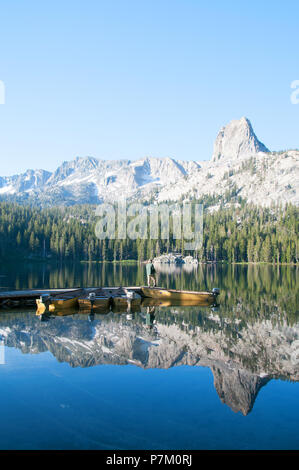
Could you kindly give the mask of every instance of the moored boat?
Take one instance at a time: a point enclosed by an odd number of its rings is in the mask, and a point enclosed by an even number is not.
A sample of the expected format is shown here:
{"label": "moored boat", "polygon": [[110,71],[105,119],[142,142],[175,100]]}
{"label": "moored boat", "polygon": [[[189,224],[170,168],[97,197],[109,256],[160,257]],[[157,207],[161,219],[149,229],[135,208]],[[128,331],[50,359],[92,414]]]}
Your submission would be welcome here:
{"label": "moored boat", "polygon": [[36,299],[37,309],[37,314],[42,314],[48,309],[49,312],[58,311],[66,309],[75,309],[79,306],[78,302],[78,298],[85,292],[84,289],[76,289],[65,293],[54,295],[42,296],[38,299]]}
{"label": "moored boat", "polygon": [[128,309],[135,309],[140,306],[141,300],[141,296],[132,290],[125,288],[119,287],[121,288],[109,289],[103,289],[111,296],[112,306],[112,311],[124,311]]}
{"label": "moored boat", "polygon": [[78,298],[78,302],[80,309],[90,310],[94,309],[95,310],[108,310],[110,306],[111,296],[109,296],[105,290],[101,288],[92,291]]}
{"label": "moored boat", "polygon": [[178,290],[172,289],[167,289],[159,287],[144,287],[146,286],[140,288],[143,296],[147,298],[166,300],[173,301],[171,300],[180,301],[191,301],[194,305],[196,302],[201,303],[214,303],[216,299],[220,292],[219,289],[214,288],[212,291],[206,291],[202,292],[196,291]]}
{"label": "moored boat", "polygon": [[211,302],[211,300],[205,300],[200,299],[194,300],[183,299],[183,300],[178,299],[174,299],[168,298],[170,299],[155,298],[143,297],[141,303],[141,307],[193,307],[197,306],[204,307],[210,307],[216,304],[216,300]]}

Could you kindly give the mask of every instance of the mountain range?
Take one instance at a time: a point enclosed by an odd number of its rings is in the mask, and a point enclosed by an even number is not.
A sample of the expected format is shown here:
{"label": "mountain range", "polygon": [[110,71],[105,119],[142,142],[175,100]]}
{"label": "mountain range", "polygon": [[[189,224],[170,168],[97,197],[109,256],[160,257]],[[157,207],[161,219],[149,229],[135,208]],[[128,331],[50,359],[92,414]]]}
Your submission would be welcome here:
{"label": "mountain range", "polygon": [[298,206],[299,164],[299,150],[271,152],[257,137],[248,118],[243,117],[238,120],[234,120],[220,130],[215,141],[212,158],[208,161],[182,161],[167,157],[163,158],[146,157],[138,160],[100,160],[93,157],[78,157],[71,161],[64,162],[53,172],[42,170],[28,170],[23,174],[0,177],[0,195],[1,199],[47,207],[63,205],[86,204],[97,204],[105,202],[116,201],[123,196],[129,201],[160,202],[199,199],[207,195],[218,196],[218,200],[225,204],[229,192],[250,202],[264,206],[290,202]]}

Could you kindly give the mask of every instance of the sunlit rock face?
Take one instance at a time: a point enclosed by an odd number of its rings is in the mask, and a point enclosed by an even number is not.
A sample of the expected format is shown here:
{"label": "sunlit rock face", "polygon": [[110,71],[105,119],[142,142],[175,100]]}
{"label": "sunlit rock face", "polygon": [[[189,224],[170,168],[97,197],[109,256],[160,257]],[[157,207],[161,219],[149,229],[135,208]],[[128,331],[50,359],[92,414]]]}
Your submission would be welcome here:
{"label": "sunlit rock face", "polygon": [[265,145],[259,141],[254,132],[250,122],[247,118],[243,117],[241,119],[232,121],[226,126],[220,129],[214,145],[214,150],[212,158],[212,161],[227,160],[234,160],[246,157],[253,156],[259,152],[270,152]]}

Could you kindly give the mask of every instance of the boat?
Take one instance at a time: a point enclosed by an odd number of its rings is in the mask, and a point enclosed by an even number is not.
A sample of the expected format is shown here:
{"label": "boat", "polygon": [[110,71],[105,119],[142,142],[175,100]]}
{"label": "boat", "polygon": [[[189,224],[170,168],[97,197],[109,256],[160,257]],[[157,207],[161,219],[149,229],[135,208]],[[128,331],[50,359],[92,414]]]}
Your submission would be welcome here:
{"label": "boat", "polygon": [[60,310],[56,309],[53,311],[49,312],[51,316],[51,318],[60,317],[64,317],[68,316],[77,315],[78,313],[78,306],[74,308],[65,308]]}
{"label": "boat", "polygon": [[99,310],[109,310],[110,307],[111,297],[104,289],[100,288],[98,289],[92,290],[92,291],[78,298],[78,302],[80,309]]}
{"label": "boat", "polygon": [[154,298],[144,297],[141,301],[141,306],[144,307],[193,307],[191,306],[209,307],[212,305],[216,305],[216,300],[211,303],[211,300],[201,299],[194,300],[184,299],[174,299],[168,298],[170,299]]}
{"label": "boat", "polygon": [[135,302],[132,304],[131,305],[128,301],[127,304],[121,303],[114,303],[111,308],[113,313],[116,314],[122,314],[127,313],[125,314],[140,313],[141,311],[141,302],[139,301],[140,302]]}
{"label": "boat", "polygon": [[42,296],[38,299],[36,299],[37,309],[37,314],[42,314],[48,309],[49,312],[58,311],[66,309],[73,309],[78,308],[78,298],[85,292],[84,289],[74,289],[74,290],[67,292],[59,294],[53,295],[46,295]]}
{"label": "boat", "polygon": [[141,296],[133,290],[121,287],[118,288],[110,289],[104,289],[104,291],[108,293],[106,294],[111,296],[112,306],[112,311],[124,311],[128,309],[135,309],[139,307],[141,303]]}
{"label": "boat", "polygon": [[211,291],[202,292],[182,290],[168,289],[160,287],[147,287],[145,286],[140,288],[142,295],[147,298],[173,301],[171,300],[182,301],[190,301],[194,302],[193,305],[197,302],[198,303],[215,303],[216,299],[220,292],[219,289],[215,288]]}

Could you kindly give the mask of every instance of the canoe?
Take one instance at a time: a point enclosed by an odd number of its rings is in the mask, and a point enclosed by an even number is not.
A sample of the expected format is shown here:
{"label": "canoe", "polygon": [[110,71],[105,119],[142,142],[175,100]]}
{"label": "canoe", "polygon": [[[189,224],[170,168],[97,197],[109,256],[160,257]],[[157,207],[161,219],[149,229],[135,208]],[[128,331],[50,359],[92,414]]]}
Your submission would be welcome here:
{"label": "canoe", "polygon": [[213,291],[209,292],[188,291],[184,290],[167,289],[159,287],[141,287],[141,291],[143,296],[147,298],[159,299],[164,300],[177,300],[184,301],[201,302],[214,303],[216,299],[217,295],[219,295],[219,289],[213,289]]}
{"label": "canoe", "polygon": [[102,288],[99,288],[85,295],[78,298],[78,302],[79,306],[80,309],[99,310],[109,310],[111,298]]}

